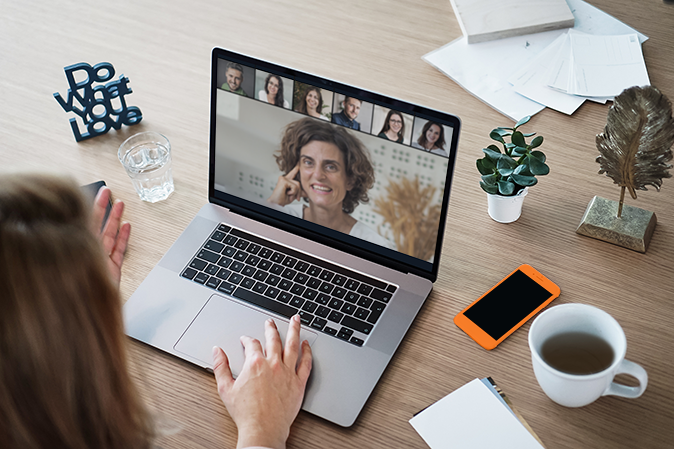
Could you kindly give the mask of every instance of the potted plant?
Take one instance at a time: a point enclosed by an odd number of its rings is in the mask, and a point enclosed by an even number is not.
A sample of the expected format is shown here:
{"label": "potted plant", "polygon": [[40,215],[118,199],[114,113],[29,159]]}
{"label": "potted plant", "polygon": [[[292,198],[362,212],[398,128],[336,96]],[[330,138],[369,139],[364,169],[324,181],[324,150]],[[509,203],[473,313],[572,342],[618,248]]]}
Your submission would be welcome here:
{"label": "potted plant", "polygon": [[[515,221],[520,217],[523,199],[527,195],[529,187],[534,185],[538,182],[536,176],[548,175],[549,171],[544,152],[534,149],[540,146],[544,140],[542,136],[534,137],[529,144],[525,140],[537,133],[523,133],[517,129],[527,123],[531,117],[527,116],[518,121],[513,128],[499,127],[491,131],[490,138],[502,144],[503,152],[495,143],[483,149],[484,157],[476,161],[477,168],[481,175],[480,187],[488,194],[488,211],[491,218],[498,222],[507,223]],[[510,142],[506,142],[506,137],[510,137]]]}

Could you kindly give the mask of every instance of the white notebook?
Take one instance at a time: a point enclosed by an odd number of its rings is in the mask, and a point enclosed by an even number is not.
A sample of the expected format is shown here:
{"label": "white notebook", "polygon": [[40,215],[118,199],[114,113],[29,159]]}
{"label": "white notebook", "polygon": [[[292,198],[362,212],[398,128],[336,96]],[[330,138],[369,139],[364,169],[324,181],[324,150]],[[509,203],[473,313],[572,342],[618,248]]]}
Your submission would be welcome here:
{"label": "white notebook", "polygon": [[532,435],[517,418],[513,412],[498,395],[492,387],[488,386],[480,379],[475,379],[422,411],[411,419],[410,423],[425,441],[431,449],[479,448],[502,449],[539,449],[544,448]]}

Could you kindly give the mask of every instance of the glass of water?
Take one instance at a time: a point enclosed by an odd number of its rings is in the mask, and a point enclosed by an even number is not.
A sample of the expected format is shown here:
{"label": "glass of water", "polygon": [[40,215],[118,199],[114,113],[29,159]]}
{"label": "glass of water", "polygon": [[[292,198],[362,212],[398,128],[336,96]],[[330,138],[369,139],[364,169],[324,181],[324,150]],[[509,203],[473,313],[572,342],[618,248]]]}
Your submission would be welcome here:
{"label": "glass of water", "polygon": [[142,200],[152,203],[167,199],[174,190],[174,186],[171,167],[171,155],[170,144],[167,138],[161,134],[154,132],[142,132],[132,136],[123,142],[118,151],[118,157],[132,181],[137,192]]}

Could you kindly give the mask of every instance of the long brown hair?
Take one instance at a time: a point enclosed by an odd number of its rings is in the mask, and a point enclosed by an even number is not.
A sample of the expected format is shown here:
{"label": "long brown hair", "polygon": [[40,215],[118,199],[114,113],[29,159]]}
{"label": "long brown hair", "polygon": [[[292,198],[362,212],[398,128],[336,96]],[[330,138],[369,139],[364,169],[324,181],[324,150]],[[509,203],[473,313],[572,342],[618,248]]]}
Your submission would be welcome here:
{"label": "long brown hair", "polygon": [[419,145],[426,149],[427,141],[426,134],[430,127],[434,125],[438,127],[440,131],[439,136],[437,140],[433,145],[444,150],[445,142],[444,134],[444,130],[443,126],[438,123],[430,121],[427,121],[424,125],[420,135],[417,141]]}
{"label": "long brown hair", "polygon": [[399,140],[403,139],[405,127],[405,122],[403,117],[401,113],[394,110],[389,110],[385,119],[383,127],[379,134],[385,133],[391,129],[389,122],[393,115],[397,115],[400,119],[402,123],[402,126],[400,130],[397,134]]}
{"label": "long brown hair", "polygon": [[149,417],[138,396],[128,373],[119,294],[108,273],[101,247],[90,229],[90,212],[75,183],[50,175],[4,174],[0,179],[0,448],[52,448],[56,447],[110,449],[150,447],[153,432]]}

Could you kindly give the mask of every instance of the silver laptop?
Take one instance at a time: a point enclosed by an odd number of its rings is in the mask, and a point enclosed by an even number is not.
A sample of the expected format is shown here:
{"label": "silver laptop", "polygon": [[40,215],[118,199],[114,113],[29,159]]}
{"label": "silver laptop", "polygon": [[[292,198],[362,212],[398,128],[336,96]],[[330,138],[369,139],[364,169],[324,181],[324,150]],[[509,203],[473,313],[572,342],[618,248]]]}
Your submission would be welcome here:
{"label": "silver laptop", "polygon": [[212,53],[210,136],[209,200],[124,306],[124,316],[127,335],[207,370],[212,369],[211,348],[216,344],[227,352],[234,375],[239,373],[245,357],[238,337],[245,334],[264,342],[264,320],[273,317],[284,339],[290,316],[299,313],[303,322],[301,337],[311,344],[315,361],[302,409],[344,427],[352,426],[431,290],[437,276],[460,126],[458,117],[217,48]]}

